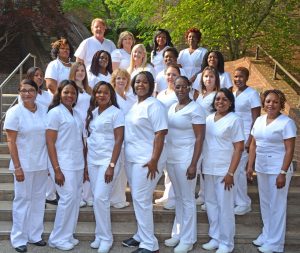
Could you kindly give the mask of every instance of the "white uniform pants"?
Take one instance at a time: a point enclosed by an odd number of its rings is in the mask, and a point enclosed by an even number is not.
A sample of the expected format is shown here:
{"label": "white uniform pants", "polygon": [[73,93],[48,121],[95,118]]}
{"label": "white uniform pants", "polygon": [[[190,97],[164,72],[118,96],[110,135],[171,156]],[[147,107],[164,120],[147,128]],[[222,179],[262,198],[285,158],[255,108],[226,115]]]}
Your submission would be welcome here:
{"label": "white uniform pants", "polygon": [[81,200],[85,201],[89,201],[93,202],[93,196],[90,183],[89,181],[85,181],[83,184],[82,189],[82,193]]}
{"label": "white uniform pants", "polygon": [[204,182],[205,192],[205,201],[207,212],[209,224],[209,236],[219,242],[219,248],[224,248],[225,246],[228,251],[232,251],[234,247],[235,224],[234,205],[234,198],[232,189],[229,191],[224,189],[224,183],[221,183],[224,177],[225,176],[219,176],[209,175],[205,174]]}
{"label": "white uniform pants", "polygon": [[112,189],[119,172],[119,164],[117,163],[115,167],[114,172],[113,181],[109,183],[105,183],[105,173],[109,165],[93,165],[89,164],[88,167],[90,181],[93,194],[94,198],[94,202],[93,206],[96,223],[95,234],[95,240],[100,239],[102,247],[104,243],[108,247],[113,244],[113,237],[111,229],[110,203],[110,198],[112,191]]}
{"label": "white uniform pants", "polygon": [[50,175],[47,178],[46,196],[46,199],[49,200],[55,200],[56,198],[56,190],[55,183]]}
{"label": "white uniform pants", "polygon": [[129,184],[130,185],[133,202],[134,209],[137,222],[137,233],[132,237],[136,240],[140,242],[139,247],[147,249],[151,251],[155,251],[159,249],[158,241],[154,234],[153,210],[153,206],[152,202],[153,198],[153,193],[158,181],[162,174],[162,171],[165,166],[165,163],[158,164],[158,168],[159,174],[156,174],[155,180],[147,179],[148,167],[143,167],[143,164],[140,164],[128,162],[126,164],[126,171]]}
{"label": "white uniform pants", "polygon": [[175,205],[175,195],[173,186],[167,171],[168,170],[164,169],[164,184],[165,188],[162,199],[167,199],[169,204],[171,205]]}
{"label": "white uniform pants", "polygon": [[14,190],[15,196],[13,202],[13,208],[12,212],[13,219],[13,223],[10,237],[12,246],[15,248],[16,247],[27,244],[27,242],[39,242],[42,238],[42,234],[44,229],[43,222],[45,207],[45,200],[46,186],[48,171],[43,169],[42,171],[24,172],[25,180],[22,182],[18,182],[14,177]]}
{"label": "white uniform pants", "polygon": [[235,185],[234,190],[234,202],[235,206],[241,206],[246,207],[251,206],[251,200],[248,195],[247,190],[247,184],[246,167],[248,160],[248,156],[247,152],[243,152],[243,154],[240,161],[236,171],[235,174],[234,181]]}
{"label": "white uniform pants", "polygon": [[125,168],[125,157],[124,148],[122,148],[118,161],[118,162],[120,165],[120,170],[119,174],[116,178],[115,182],[113,186],[111,198],[110,199],[111,205],[114,205],[120,203],[125,203],[126,201],[126,194],[127,178]]}
{"label": "white uniform pants", "polygon": [[290,181],[291,181],[292,173],[288,173],[286,176],[286,186],[280,189],[277,189],[276,184],[276,179],[278,175],[261,173],[257,172],[258,188],[259,192],[260,206],[263,223],[263,227],[262,232],[257,239],[262,242],[263,242],[263,246],[276,252],[284,252],[284,246],[286,227],[286,217],[287,197]]}
{"label": "white uniform pants", "polygon": [[197,237],[197,216],[196,209],[195,192],[196,178],[192,180],[187,180],[186,172],[188,167],[190,163],[185,163],[175,164],[167,163],[167,168],[172,184],[174,188],[175,196],[175,218],[172,231],[172,237],[180,240],[181,243],[192,244],[196,243]]}
{"label": "white uniform pants", "polygon": [[[83,170],[73,170],[75,171],[61,169],[65,179],[64,185],[60,186],[56,184],[56,189],[60,197],[57,208],[55,217],[54,226],[49,238],[49,243],[56,245],[63,245],[68,242],[73,238],[73,233],[75,232],[78,218],[82,189],[83,175]],[[50,171],[52,177],[54,178],[54,170]]]}

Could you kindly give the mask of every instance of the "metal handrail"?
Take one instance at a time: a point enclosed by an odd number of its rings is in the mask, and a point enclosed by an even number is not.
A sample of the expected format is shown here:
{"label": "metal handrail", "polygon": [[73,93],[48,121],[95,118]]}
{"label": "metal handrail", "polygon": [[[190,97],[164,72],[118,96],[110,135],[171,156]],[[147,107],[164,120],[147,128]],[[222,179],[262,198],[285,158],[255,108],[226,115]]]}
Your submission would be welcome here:
{"label": "metal handrail", "polygon": [[258,60],[259,49],[261,49],[274,63],[273,78],[275,80],[277,79],[276,74],[277,76],[277,68],[279,67],[293,82],[297,84],[300,89],[300,82],[290,73],[276,60],[265,50],[259,45],[258,45],[256,49],[256,54],[255,59]]}
{"label": "metal handrail", "polygon": [[[3,89],[6,85],[19,70],[20,80],[21,81],[23,77],[23,66],[25,63],[29,58],[33,58],[34,66],[35,68],[36,64],[36,56],[30,53],[20,62],[20,63],[10,74],[0,85],[0,113],[1,117],[0,122],[0,142],[2,142],[3,136],[3,124],[5,117],[6,113],[3,115],[2,116],[3,110]],[[17,99],[15,99],[12,103],[9,108],[10,108],[16,103]]]}

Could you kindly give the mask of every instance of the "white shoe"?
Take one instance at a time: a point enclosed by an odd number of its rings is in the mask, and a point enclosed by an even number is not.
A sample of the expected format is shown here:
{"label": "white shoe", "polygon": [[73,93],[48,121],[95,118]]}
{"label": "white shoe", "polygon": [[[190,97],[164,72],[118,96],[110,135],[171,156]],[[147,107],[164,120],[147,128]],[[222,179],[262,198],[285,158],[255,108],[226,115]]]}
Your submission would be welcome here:
{"label": "white shoe", "polygon": [[92,207],[93,205],[93,201],[91,200],[87,201],[86,202],[87,206]]}
{"label": "white shoe", "polygon": [[163,208],[168,210],[172,210],[175,209],[175,203],[168,202],[164,204]]}
{"label": "white shoe", "polygon": [[193,244],[179,243],[174,249],[174,253],[186,253],[191,250],[193,249]]}
{"label": "white shoe", "polygon": [[80,200],[80,206],[81,208],[86,206],[88,204],[86,202],[82,200],[81,202]]}
{"label": "white shoe", "polygon": [[103,246],[105,245],[100,245],[100,247],[99,247],[97,252],[100,253],[108,253],[110,251],[111,247],[111,245],[107,245]]}
{"label": "white shoe", "polygon": [[67,251],[71,250],[75,247],[74,246],[72,243],[68,242],[64,243],[65,244],[56,245],[48,242],[48,245],[53,248],[56,248],[60,250]]}
{"label": "white shoe", "polygon": [[171,238],[164,241],[165,246],[170,247],[174,247],[179,243],[179,239],[171,237]]}
{"label": "white shoe", "polygon": [[258,248],[258,251],[264,253],[272,253],[274,252],[270,249],[263,246],[262,246]]}
{"label": "white shoe", "polygon": [[218,248],[219,246],[218,242],[214,239],[211,239],[209,242],[202,245],[202,248],[206,250],[213,250]]}
{"label": "white shoe", "polygon": [[230,253],[232,252],[224,248],[220,248],[214,253]]}
{"label": "white shoe", "polygon": [[261,247],[263,244],[263,242],[258,239],[255,240],[254,241],[253,239],[252,244],[257,247]]}
{"label": "white shoe", "polygon": [[200,208],[202,211],[206,211],[206,204],[202,204]]}
{"label": "white shoe", "polygon": [[77,246],[79,244],[79,240],[73,237],[70,241],[74,246]]}
{"label": "white shoe", "polygon": [[236,215],[244,215],[249,212],[251,211],[251,206],[236,206],[234,209],[235,216]]}
{"label": "white shoe", "polygon": [[100,245],[100,241],[101,243],[100,239],[95,239],[94,241],[90,243],[90,247],[94,249],[98,249]]}
{"label": "white shoe", "polygon": [[129,206],[129,202],[121,202],[113,205],[114,208],[121,209]]}
{"label": "white shoe", "polygon": [[200,206],[204,204],[204,201],[199,197],[197,198],[196,199],[196,205],[200,205]]}
{"label": "white shoe", "polygon": [[167,203],[168,199],[168,198],[161,197],[160,199],[155,199],[154,203],[155,201],[155,204],[163,204]]}

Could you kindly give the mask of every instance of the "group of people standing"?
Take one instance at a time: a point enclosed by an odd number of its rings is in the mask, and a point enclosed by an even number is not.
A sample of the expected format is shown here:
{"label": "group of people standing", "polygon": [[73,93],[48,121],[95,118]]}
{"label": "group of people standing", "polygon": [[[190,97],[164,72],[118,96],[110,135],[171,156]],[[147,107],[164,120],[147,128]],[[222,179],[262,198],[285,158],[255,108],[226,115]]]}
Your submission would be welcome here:
{"label": "group of people standing", "polygon": [[[189,47],[179,52],[173,47],[169,32],[160,28],[154,35],[154,47],[151,53],[151,63],[147,63],[147,53],[144,44],[136,44],[133,34],[127,31],[120,33],[117,50],[112,41],[104,38],[106,27],[104,20],[96,18],[92,21],[91,28],[93,36],[83,41],[75,52],[76,62],[70,62],[74,52],[67,39],[60,39],[52,44],[53,61],[48,65],[43,78],[43,71],[36,67],[29,69],[27,77],[19,84],[19,103],[8,110],[4,126],[12,159],[9,167],[14,172],[15,196],[13,203],[13,225],[11,233],[11,245],[19,252],[27,252],[27,243],[45,247],[46,243],[42,238],[46,191],[53,187],[59,196],[54,225],[48,241],[49,246],[62,250],[71,250],[80,242],[74,237],[80,206],[88,205],[93,206],[96,221],[95,240],[89,245],[102,253],[108,253],[113,245],[113,237],[111,229],[110,207],[123,208],[129,205],[125,193],[128,179],[138,229],[132,237],[122,242],[125,247],[138,247],[133,253],[159,252],[158,241],[154,234],[153,210],[153,192],[164,171],[166,189],[162,198],[155,201],[170,209],[175,207],[175,217],[171,235],[164,243],[167,247],[174,247],[174,253],[184,253],[190,251],[197,240],[197,220],[196,203],[200,203],[202,209],[207,211],[210,241],[202,245],[203,249],[214,250],[218,253],[229,253],[234,249],[235,215],[244,215],[251,210],[251,201],[247,194],[247,177],[252,180],[253,168],[257,172],[263,227],[261,235],[253,242],[261,253],[283,252],[288,188],[293,170],[291,164],[295,143],[296,131],[295,122],[280,112],[284,109],[285,97],[280,90],[267,90],[262,96],[262,103],[258,93],[246,84],[250,74],[247,68],[240,67],[235,70],[233,79],[236,91],[232,93],[233,86],[229,73],[224,71],[224,59],[221,53],[200,47],[201,33],[197,28],[190,28],[185,35]],[[195,199],[196,174],[200,174],[200,195]],[[42,90],[43,79],[45,79],[47,91]],[[261,106],[267,112],[260,117]]]}

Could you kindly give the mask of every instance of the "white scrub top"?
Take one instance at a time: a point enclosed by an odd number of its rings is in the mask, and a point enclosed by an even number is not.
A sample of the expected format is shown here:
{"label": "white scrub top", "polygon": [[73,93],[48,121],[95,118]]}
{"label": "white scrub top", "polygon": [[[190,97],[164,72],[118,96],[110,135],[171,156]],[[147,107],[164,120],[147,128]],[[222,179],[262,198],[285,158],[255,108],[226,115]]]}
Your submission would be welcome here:
{"label": "white scrub top", "polygon": [[153,55],[153,51],[151,51],[151,63],[153,64],[155,71],[155,73],[159,73],[159,72],[164,70],[165,66],[163,56],[164,51],[168,48],[170,47],[168,46],[166,46],[166,47],[159,51],[157,51],[155,56]]}
{"label": "white scrub top", "polygon": [[[44,106],[48,107],[52,101],[53,95],[52,95],[47,91],[42,90],[42,94],[37,93],[37,96],[35,102],[36,102]],[[18,95],[18,103],[22,103],[23,102],[20,95]]]}
{"label": "white scrub top", "polygon": [[56,60],[51,61],[48,65],[45,72],[45,79],[52,79],[58,82],[56,83],[59,84],[60,84],[61,81],[69,79],[70,67],[67,67],[62,64],[58,59],[54,59]]}
{"label": "white scrub top", "polygon": [[107,165],[110,163],[115,141],[114,133],[114,129],[124,126],[124,116],[121,110],[112,105],[100,114],[99,115],[97,107],[93,112],[93,119],[90,123],[89,127],[90,135],[87,139],[88,152],[87,156],[87,160],[88,164],[99,165]]}
{"label": "white scrub top", "polygon": [[120,108],[124,115],[128,114],[127,113],[131,108],[136,101],[137,103],[137,97],[131,92],[130,94],[126,94],[126,99],[125,99],[117,93],[116,94],[117,102]]}
{"label": "white scrub top", "polygon": [[251,87],[247,87],[246,89],[237,96],[236,97],[237,91],[233,92],[235,99],[235,112],[243,121],[245,138],[247,140],[250,134],[252,123],[252,116],[251,109],[254,108],[259,107],[261,106],[261,102],[260,97],[257,91]]}
{"label": "white scrub top", "polygon": [[84,40],[83,40],[77,49],[74,55],[79,58],[83,60],[85,65],[88,70],[90,66],[94,55],[97,51],[104,50],[110,53],[111,54],[113,50],[117,49],[115,45],[111,40],[103,38],[105,39],[102,43],[93,36],[92,36],[88,38]]}
{"label": "white scrub top", "polygon": [[188,78],[189,79],[194,75],[201,70],[201,67],[204,55],[206,54],[207,50],[206,48],[199,47],[199,48],[195,50],[192,54],[190,54],[188,48],[180,51],[178,59],[178,63],[182,66],[186,73]]}
{"label": "white scrub top", "polygon": [[129,67],[130,63],[130,53],[129,53],[125,50],[123,48],[121,49],[115,49],[111,54],[112,62],[115,62],[119,63],[119,67],[117,68],[124,69],[126,70]]}
{"label": "white scrub top", "polygon": [[[145,164],[151,159],[153,150],[153,145],[156,132],[163,130],[168,129],[167,122],[167,113],[164,105],[155,98],[150,97],[139,103],[137,101],[125,116],[125,153],[126,161],[141,164]],[[161,162],[165,161],[166,157],[164,149],[159,160]]]}
{"label": "white scrub top", "polygon": [[57,139],[55,145],[57,153],[58,162],[61,169],[66,170],[75,171],[84,169],[83,144],[82,136],[83,128],[83,124],[81,119],[77,112],[73,109],[73,116],[70,112],[62,103],[49,111],[47,115],[47,129],[49,129],[57,131]]}
{"label": "white scrub top", "polygon": [[[254,124],[252,129],[251,134],[256,140],[256,152],[255,171],[268,174],[279,174],[282,167],[285,151],[284,140],[291,138],[296,137],[296,126],[293,120],[287,116],[282,114],[277,117],[277,118],[267,125],[267,116],[266,114],[257,118]],[[288,171],[291,172],[291,170]]]}
{"label": "white scrub top", "polygon": [[173,104],[178,102],[178,99],[174,91],[170,93],[167,94],[167,89],[162,91],[157,95],[157,99],[164,104],[164,107],[165,105],[167,112],[171,106],[172,104],[173,106]]}
{"label": "white scrub top", "polygon": [[204,96],[200,93],[196,101],[204,111],[206,116],[206,117],[213,113],[213,108],[212,106],[213,100],[217,92],[215,91],[214,91],[207,95],[208,96],[202,97]]}
{"label": "white scrub top", "polygon": [[232,156],[234,149],[233,143],[245,140],[244,136],[243,123],[241,119],[234,113],[230,112],[215,122],[214,119],[215,113],[209,115],[206,119],[206,130],[204,143],[203,150],[203,161],[202,166],[203,174],[206,174],[220,176],[225,176],[228,171],[231,162]]}
{"label": "white scrub top", "polygon": [[106,81],[104,82],[110,83],[111,79],[111,74],[109,73],[106,75],[104,75],[100,73],[99,72],[98,76],[96,76],[91,72],[89,70],[87,74],[89,86],[93,89],[96,84],[101,81]]}
{"label": "white scrub top", "polygon": [[[220,88],[226,88],[228,89],[232,87],[233,85],[230,75],[228,72],[225,72],[221,74],[219,72],[220,84]],[[199,73],[196,78],[193,84],[192,83],[192,88],[198,90],[200,93],[201,91],[201,87],[200,80],[201,82],[202,73]]]}
{"label": "white scrub top", "polygon": [[142,71],[147,71],[151,73],[154,79],[155,79],[156,76],[155,71],[152,65],[151,64],[147,64],[146,67],[142,68],[141,67],[134,70],[131,74],[131,79],[133,79],[136,75]]}
{"label": "white scrub top", "polygon": [[175,109],[177,103],[173,104],[170,108],[168,112],[168,134],[166,138],[167,158],[167,163],[185,163],[191,160],[194,152],[195,139],[195,134],[193,129],[193,125],[206,123],[205,114],[203,110],[199,106],[196,102],[192,101],[190,103],[180,110],[176,112]]}
{"label": "white scrub top", "polygon": [[80,92],[79,91],[77,103],[73,109],[77,112],[81,119],[83,123],[83,126],[85,126],[86,119],[87,115],[87,113],[90,103],[91,96],[87,93],[84,90],[82,93]]}
{"label": "white scrub top", "polygon": [[[47,107],[44,106],[36,102],[37,108],[36,112],[32,112],[25,108],[22,103],[21,103],[14,106],[8,110],[6,116],[4,124],[4,129],[9,130],[18,131],[17,135],[16,142],[20,164],[23,170],[27,172],[36,171],[46,170],[47,168],[48,157],[46,143],[45,133],[46,129],[46,125]],[[9,167],[9,170],[15,170],[12,160],[11,159]]]}
{"label": "white scrub top", "polygon": [[[165,75],[165,71],[167,70],[164,70],[160,71],[157,75],[155,79],[155,92],[159,93],[160,92],[163,90],[167,89],[168,86],[167,81]],[[183,68],[180,68],[180,75],[183,76],[187,76]]]}

